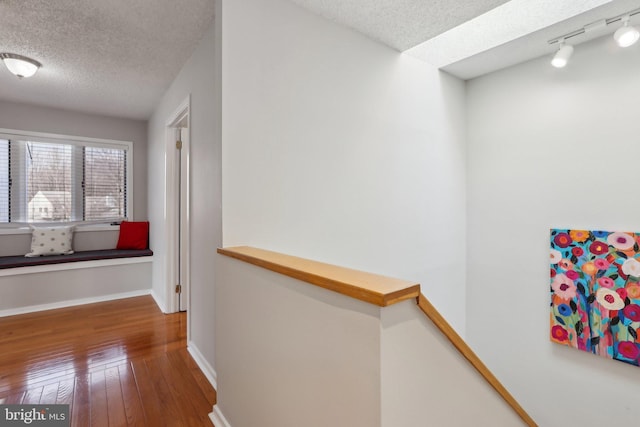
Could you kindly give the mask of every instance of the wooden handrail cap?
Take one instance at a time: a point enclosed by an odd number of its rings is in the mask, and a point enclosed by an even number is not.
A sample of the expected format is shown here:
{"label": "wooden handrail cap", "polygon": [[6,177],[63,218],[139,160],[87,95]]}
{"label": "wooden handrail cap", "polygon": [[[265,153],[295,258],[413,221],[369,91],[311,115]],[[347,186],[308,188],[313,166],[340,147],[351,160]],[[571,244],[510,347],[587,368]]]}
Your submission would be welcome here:
{"label": "wooden handrail cap", "polygon": [[252,247],[244,246],[220,248],[216,251],[223,255],[238,259],[323,288],[328,289],[353,298],[383,307],[412,298],[417,298],[420,293],[420,285],[414,282],[407,281],[333,265]]}

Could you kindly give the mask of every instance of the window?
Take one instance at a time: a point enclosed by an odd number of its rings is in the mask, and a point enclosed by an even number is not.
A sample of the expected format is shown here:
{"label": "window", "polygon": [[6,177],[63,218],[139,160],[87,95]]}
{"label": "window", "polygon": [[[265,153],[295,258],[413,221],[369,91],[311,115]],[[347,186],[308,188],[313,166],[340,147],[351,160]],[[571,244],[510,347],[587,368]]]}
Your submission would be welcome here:
{"label": "window", "polygon": [[84,140],[40,134],[23,135],[0,132],[0,223],[77,222],[108,222],[127,218],[130,214],[128,209],[130,193],[128,189],[130,166],[130,143],[88,139]]}

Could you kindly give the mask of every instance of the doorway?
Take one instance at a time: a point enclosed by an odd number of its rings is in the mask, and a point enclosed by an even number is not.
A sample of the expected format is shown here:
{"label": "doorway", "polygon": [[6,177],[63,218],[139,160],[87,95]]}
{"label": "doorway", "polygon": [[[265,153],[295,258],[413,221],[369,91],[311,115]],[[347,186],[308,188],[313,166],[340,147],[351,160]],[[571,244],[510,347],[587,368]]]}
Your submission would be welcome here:
{"label": "doorway", "polygon": [[187,98],[171,117],[167,125],[166,170],[166,265],[167,291],[167,306],[169,312],[188,311],[190,298],[189,221],[190,216],[189,169],[190,135],[190,113],[189,98]]}

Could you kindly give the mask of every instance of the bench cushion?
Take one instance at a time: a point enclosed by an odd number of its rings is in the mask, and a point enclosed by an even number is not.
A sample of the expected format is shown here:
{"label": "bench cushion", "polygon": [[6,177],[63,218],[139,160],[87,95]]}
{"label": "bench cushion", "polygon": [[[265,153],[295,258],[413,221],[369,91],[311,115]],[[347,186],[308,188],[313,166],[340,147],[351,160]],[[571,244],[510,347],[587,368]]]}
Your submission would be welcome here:
{"label": "bench cushion", "polygon": [[4,269],[20,267],[56,264],[73,262],[123,258],[152,256],[153,252],[149,249],[137,250],[126,250],[110,249],[108,250],[80,251],[69,255],[58,255],[42,257],[35,257],[31,258],[22,256],[10,256],[0,257],[0,269]]}

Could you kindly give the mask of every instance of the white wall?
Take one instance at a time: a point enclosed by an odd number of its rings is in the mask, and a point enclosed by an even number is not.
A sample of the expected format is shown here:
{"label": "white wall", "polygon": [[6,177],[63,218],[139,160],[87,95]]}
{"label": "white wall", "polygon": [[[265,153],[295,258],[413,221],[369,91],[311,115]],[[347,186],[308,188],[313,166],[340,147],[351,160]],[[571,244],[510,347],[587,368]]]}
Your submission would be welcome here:
{"label": "white wall", "polygon": [[468,85],[468,229],[467,338],[480,356],[541,426],[637,424],[640,414],[637,398],[640,394],[640,369],[553,344],[549,340],[549,227],[560,227],[615,230],[640,230],[640,199],[637,194],[640,123],[638,112],[640,93],[640,45],[624,50],[615,47],[609,36],[577,47],[566,70],[557,70],[549,66],[549,58],[542,58],[470,81]]}
{"label": "white wall", "polygon": [[414,298],[386,307],[379,307],[219,254],[216,261],[216,362],[218,370],[218,400],[214,412],[214,424],[238,427],[313,427],[317,426],[412,427],[422,425],[456,427],[524,426],[518,415],[458,351],[437,327],[420,310]]}
{"label": "white wall", "polygon": [[0,271],[0,317],[70,306],[149,294],[152,262],[144,257],[136,259],[123,259],[116,265],[110,260],[87,261],[76,263],[42,266],[27,267]]}
{"label": "white wall", "polygon": [[129,141],[133,143],[134,172],[133,176],[134,186],[133,212],[135,220],[147,220],[147,121],[110,117],[51,108],[4,101],[0,101],[0,128],[86,137]]}
{"label": "white wall", "polygon": [[223,218],[224,246],[248,245],[421,282],[424,292],[459,332],[464,333],[465,267],[465,131],[464,84],[457,79],[283,0],[234,0],[223,3]]}
{"label": "white wall", "polygon": [[380,309],[381,331],[381,426],[389,427],[443,426],[450,427],[493,427],[524,426],[524,422],[515,411],[462,355],[436,326],[419,308],[413,299]]}
{"label": "white wall", "polygon": [[[380,339],[381,331],[379,307],[218,254],[216,261],[216,368],[218,372],[218,409],[232,427],[316,427],[333,426],[366,427],[380,426]],[[214,421],[217,426],[225,425]]]}
{"label": "white wall", "polygon": [[220,144],[219,45],[216,33],[220,31],[217,25],[213,25],[164,95],[149,121],[149,209],[151,224],[151,239],[154,243],[153,287],[154,295],[159,296],[165,306],[165,262],[166,251],[164,230],[165,220],[165,154],[167,121],[184,100],[191,94],[190,139],[190,176],[191,186],[190,223],[191,284],[189,318],[192,342],[212,366],[214,354],[213,324],[214,282],[214,259],[216,248],[221,245],[220,180]]}

